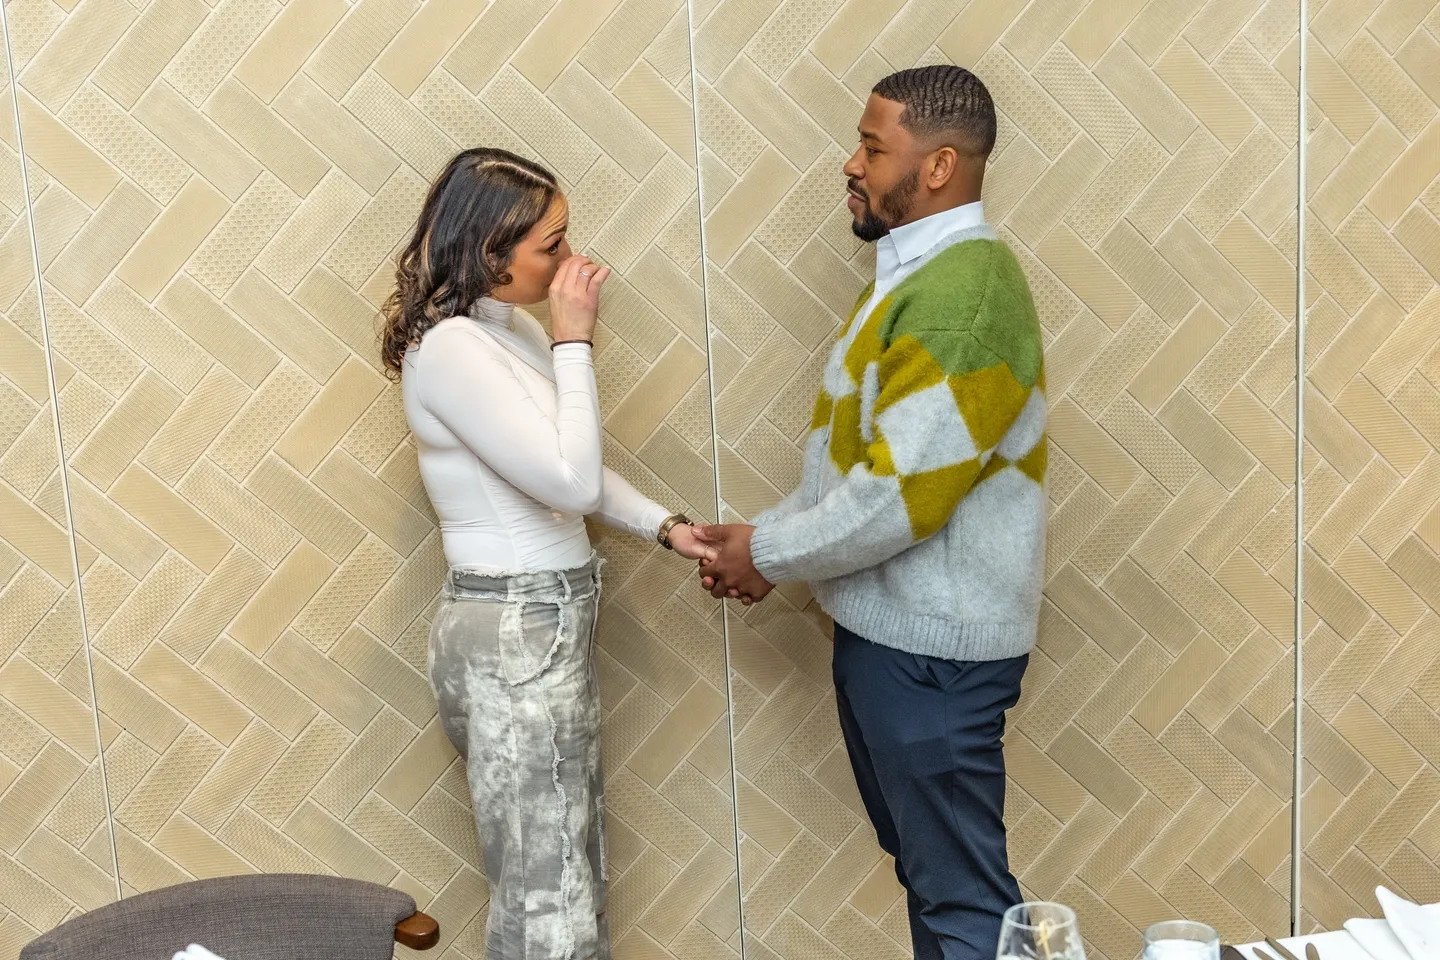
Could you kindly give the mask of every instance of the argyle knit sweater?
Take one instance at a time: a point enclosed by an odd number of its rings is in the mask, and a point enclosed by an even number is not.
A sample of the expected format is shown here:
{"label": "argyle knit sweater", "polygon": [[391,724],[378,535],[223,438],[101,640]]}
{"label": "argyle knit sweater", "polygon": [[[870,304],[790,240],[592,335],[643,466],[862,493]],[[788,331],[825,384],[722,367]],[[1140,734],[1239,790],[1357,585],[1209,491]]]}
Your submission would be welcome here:
{"label": "argyle knit sweater", "polygon": [[955,660],[997,660],[1028,653],[1035,641],[1044,567],[1046,508],[1046,407],[1040,328],[1025,276],[1013,253],[986,225],[951,234],[943,248],[862,316],[872,290],[866,289],[829,355],[806,446],[802,483],[777,506],[756,517],[751,549],[756,569],[771,582],[806,581],[823,609],[840,624],[873,642],[917,654]]}

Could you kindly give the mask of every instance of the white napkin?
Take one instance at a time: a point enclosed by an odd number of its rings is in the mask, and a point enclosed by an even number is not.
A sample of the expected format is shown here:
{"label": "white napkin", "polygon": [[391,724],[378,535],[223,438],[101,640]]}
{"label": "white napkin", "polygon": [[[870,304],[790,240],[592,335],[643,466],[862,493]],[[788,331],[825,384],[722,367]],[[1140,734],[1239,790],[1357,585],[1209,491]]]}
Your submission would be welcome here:
{"label": "white napkin", "polygon": [[1345,922],[1344,928],[1364,949],[1375,960],[1410,960],[1409,952],[1395,936],[1387,920],[1381,919],[1355,918]]}
{"label": "white napkin", "polygon": [[1419,906],[1398,896],[1383,886],[1378,886],[1375,892],[1393,935],[1410,955],[1411,960],[1429,960],[1440,956],[1440,904]]}
{"label": "white napkin", "polygon": [[190,944],[185,950],[175,954],[172,960],[224,960],[204,947],[197,944]]}

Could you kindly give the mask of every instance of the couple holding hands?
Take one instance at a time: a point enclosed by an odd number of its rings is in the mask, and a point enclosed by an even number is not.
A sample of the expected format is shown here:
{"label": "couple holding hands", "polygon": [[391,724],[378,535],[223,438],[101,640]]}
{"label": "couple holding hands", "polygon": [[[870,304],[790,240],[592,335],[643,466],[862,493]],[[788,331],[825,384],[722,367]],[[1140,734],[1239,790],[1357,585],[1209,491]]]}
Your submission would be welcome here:
{"label": "couple holding hands", "polygon": [[[982,215],[981,185],[996,133],[995,108],[984,85],[966,69],[942,65],[900,71],[877,83],[859,121],[859,146],[844,166],[855,235],[876,245],[876,275],[830,349],[805,446],[801,486],[747,524],[698,525],[647,498],[602,464],[602,432],[592,351],[599,293],[610,272],[567,246],[568,204],[550,171],[505,151],[478,147],[455,157],[429,192],[385,310],[383,361],[401,379],[404,405],[450,568],[430,636],[429,675],[446,733],[465,759],[491,897],[487,934],[489,960],[589,960],[609,957],[605,904],[604,795],[599,749],[600,705],[591,656],[601,577],[582,519],[589,515],[697,560],[703,584],[713,595],[757,603],[780,581],[803,581],[835,623],[834,676],[840,724],[867,812],[907,894],[914,955],[929,960],[993,957],[1003,911],[1021,898],[1005,854],[1003,733],[1036,633],[1044,560],[1046,407],[1039,323],[1021,266]],[[549,300],[551,335],[518,306]]]}

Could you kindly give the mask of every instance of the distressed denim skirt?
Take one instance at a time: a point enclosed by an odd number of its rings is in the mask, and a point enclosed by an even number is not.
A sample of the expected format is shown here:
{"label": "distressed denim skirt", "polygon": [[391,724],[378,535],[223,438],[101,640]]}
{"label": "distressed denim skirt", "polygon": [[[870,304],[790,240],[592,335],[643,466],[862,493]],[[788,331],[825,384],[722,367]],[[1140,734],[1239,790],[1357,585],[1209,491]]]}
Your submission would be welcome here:
{"label": "distressed denim skirt", "polygon": [[604,804],[600,757],[600,704],[591,655],[600,585],[598,559],[582,568],[491,577],[452,569],[430,634],[429,674],[446,734],[465,760],[486,876],[491,887],[485,960],[609,960],[605,913]]}

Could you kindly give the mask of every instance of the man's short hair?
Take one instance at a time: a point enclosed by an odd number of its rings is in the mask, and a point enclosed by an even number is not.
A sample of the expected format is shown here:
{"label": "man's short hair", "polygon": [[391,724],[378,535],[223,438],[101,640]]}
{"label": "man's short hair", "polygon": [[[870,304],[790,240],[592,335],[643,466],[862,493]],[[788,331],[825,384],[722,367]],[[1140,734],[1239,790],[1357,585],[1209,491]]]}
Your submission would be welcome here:
{"label": "man's short hair", "polygon": [[950,136],[958,140],[957,147],[968,147],[974,154],[984,157],[989,155],[995,145],[997,130],[995,107],[989,92],[981,80],[968,70],[955,65],[940,64],[898,71],[880,80],[872,89],[872,93],[904,105],[899,123],[915,136],[926,138]]}

